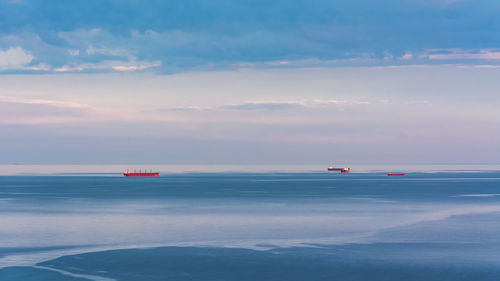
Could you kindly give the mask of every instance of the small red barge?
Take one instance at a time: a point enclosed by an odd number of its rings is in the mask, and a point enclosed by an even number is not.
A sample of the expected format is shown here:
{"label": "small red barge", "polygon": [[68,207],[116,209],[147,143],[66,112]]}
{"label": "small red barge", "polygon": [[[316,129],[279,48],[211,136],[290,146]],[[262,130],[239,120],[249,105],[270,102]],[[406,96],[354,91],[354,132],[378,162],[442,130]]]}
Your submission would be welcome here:
{"label": "small red barge", "polygon": [[157,177],[159,176],[159,172],[151,172],[153,171],[148,172],[144,171],[143,173],[140,169],[137,173],[134,169],[134,172],[129,172],[131,171],[127,169],[127,170],[123,175],[127,177]]}
{"label": "small red barge", "polygon": [[394,173],[390,172],[386,175],[391,176],[405,176],[405,173]]}

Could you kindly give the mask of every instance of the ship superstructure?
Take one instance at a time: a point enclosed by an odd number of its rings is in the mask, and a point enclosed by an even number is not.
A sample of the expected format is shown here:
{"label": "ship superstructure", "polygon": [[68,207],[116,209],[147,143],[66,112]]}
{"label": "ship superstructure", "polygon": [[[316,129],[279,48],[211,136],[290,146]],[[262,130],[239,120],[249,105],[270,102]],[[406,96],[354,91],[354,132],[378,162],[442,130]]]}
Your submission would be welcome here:
{"label": "ship superstructure", "polygon": [[349,167],[345,167],[339,168],[333,167],[333,165],[330,165],[327,170],[330,171],[340,171],[342,173],[348,173],[350,172],[350,168]]}

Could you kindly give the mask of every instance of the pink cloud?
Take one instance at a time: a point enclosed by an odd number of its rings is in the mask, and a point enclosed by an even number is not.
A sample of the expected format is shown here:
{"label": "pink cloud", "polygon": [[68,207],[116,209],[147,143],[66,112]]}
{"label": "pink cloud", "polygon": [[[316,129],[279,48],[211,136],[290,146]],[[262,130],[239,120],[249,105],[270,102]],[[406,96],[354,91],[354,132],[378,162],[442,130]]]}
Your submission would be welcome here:
{"label": "pink cloud", "polygon": [[56,68],[52,71],[57,72],[67,72],[78,71],[82,71],[85,69],[82,67],[76,67],[62,66],[64,67]]}
{"label": "pink cloud", "polygon": [[409,60],[413,58],[413,54],[409,53],[404,53],[406,54],[402,56],[402,59]]}
{"label": "pink cloud", "polygon": [[427,54],[423,56],[428,58],[432,60],[440,60],[461,59],[472,59],[493,60],[500,60],[500,52],[495,52],[483,50],[477,53],[466,53],[464,52],[460,53],[438,54]]}
{"label": "pink cloud", "polygon": [[122,65],[112,66],[112,69],[116,71],[124,72],[135,71],[145,70],[151,68],[156,67],[161,65],[161,62],[154,62],[156,63],[151,63],[136,65]]}
{"label": "pink cloud", "polygon": [[500,68],[500,65],[474,65],[476,66],[472,66],[475,68]]}
{"label": "pink cloud", "polygon": [[270,65],[277,66],[282,66],[291,64],[290,63],[290,61],[272,61],[267,63]]}

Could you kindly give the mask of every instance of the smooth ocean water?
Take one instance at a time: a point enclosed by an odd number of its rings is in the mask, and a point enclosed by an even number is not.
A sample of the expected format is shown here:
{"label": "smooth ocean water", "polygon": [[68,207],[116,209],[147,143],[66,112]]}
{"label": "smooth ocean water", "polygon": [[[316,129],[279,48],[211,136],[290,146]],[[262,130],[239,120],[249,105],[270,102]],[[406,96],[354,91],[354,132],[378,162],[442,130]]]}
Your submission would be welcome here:
{"label": "smooth ocean water", "polygon": [[411,173],[404,177],[388,177],[383,173],[362,173],[340,174],[318,172],[272,173],[187,173],[168,174],[157,178],[126,178],[116,174],[74,176],[0,176],[0,280],[304,280],[500,280],[500,171],[457,172]]}

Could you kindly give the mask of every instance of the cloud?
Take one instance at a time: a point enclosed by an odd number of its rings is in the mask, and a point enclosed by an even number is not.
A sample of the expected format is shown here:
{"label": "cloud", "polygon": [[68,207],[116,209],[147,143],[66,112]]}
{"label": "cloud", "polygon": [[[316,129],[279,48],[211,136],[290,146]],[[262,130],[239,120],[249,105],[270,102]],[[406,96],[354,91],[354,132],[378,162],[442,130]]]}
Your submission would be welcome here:
{"label": "cloud", "polygon": [[472,59],[479,60],[500,60],[500,51],[481,50],[478,52],[454,51],[450,53],[434,54],[425,54],[421,57],[425,57],[431,60],[468,60]]}
{"label": "cloud", "polygon": [[30,64],[34,58],[34,56],[20,47],[11,47],[4,51],[0,49],[0,70],[21,69],[26,67],[26,65]]}
{"label": "cloud", "polygon": [[[494,129],[499,123],[497,69],[460,69],[449,67],[423,69],[410,67],[403,69],[378,68],[318,69],[284,69],[202,72],[168,75],[114,73],[94,75],[29,75],[0,76],[3,95],[11,95],[10,103],[2,102],[0,122],[31,124],[50,123],[50,126],[29,126],[45,135],[53,134],[87,136],[106,135],[111,139],[118,135],[148,140],[161,138],[194,139],[198,138],[221,139],[236,139],[257,142],[277,141],[304,143],[297,153],[308,154],[312,143],[342,143],[355,145],[357,140],[366,145],[338,148],[347,159],[371,160],[454,161],[490,161],[500,154],[496,143],[500,136]],[[66,102],[87,103],[97,109],[71,108]],[[42,141],[34,137],[26,141],[27,146]],[[433,106],[423,103],[407,102],[416,100],[429,100]],[[195,155],[197,150],[211,146],[192,147]],[[285,150],[276,160],[291,153]],[[156,108],[171,109],[155,113]],[[56,127],[55,122],[70,123]],[[471,143],[479,144],[467,150]],[[214,151],[213,159],[220,159]],[[384,142],[383,135],[391,139]],[[431,78],[435,83],[425,83]],[[366,153],[370,156],[356,157]],[[52,126],[52,131],[45,130]]]}
{"label": "cloud", "polygon": [[480,68],[487,69],[491,69],[500,68],[500,65],[472,65],[473,68],[475,68],[482,69]]}
{"label": "cloud", "polygon": [[90,106],[89,105],[80,103],[64,101],[53,100],[41,99],[34,99],[20,98],[8,96],[0,96],[0,102],[16,103],[21,104],[27,104],[46,105],[55,107],[70,108],[90,108]]}
{"label": "cloud", "polygon": [[402,59],[407,60],[413,59],[413,54],[411,53],[405,53],[402,57]]}
{"label": "cloud", "polygon": [[246,103],[227,105],[226,105],[219,107],[225,109],[238,110],[280,110],[293,109],[302,108],[304,107],[301,102],[248,102],[250,103]]}
{"label": "cloud", "polygon": [[206,107],[195,105],[186,106],[182,106],[167,108],[163,108],[154,110],[154,112],[169,112],[173,111],[186,112],[192,112],[196,111],[201,112],[227,110],[238,110],[245,111],[264,110],[268,111],[283,110],[291,109],[304,108],[305,106],[300,102],[246,102],[242,103],[230,104],[215,106],[204,106]]}
{"label": "cloud", "polygon": [[153,110],[153,112],[168,112],[175,111],[184,112],[223,111],[227,110],[232,111],[279,111],[286,110],[309,109],[315,109],[326,108],[333,106],[338,109],[342,109],[346,107],[365,105],[372,104],[368,101],[352,100],[315,99],[310,100],[304,99],[303,100],[289,101],[252,101],[240,103],[218,105],[216,106],[203,106],[195,105],[164,108]]}
{"label": "cloud", "polygon": [[93,46],[89,46],[86,50],[86,54],[91,55],[101,54],[102,55],[106,55],[118,57],[129,58],[133,58],[133,57],[128,50],[119,48],[115,49],[101,48],[97,48]]}
{"label": "cloud", "polygon": [[176,107],[165,109],[160,109],[156,110],[157,112],[168,111],[196,111],[205,110],[208,108],[204,108],[199,106],[178,106],[180,107]]}
{"label": "cloud", "polygon": [[[163,62],[155,68],[155,72],[174,73],[196,70],[212,70],[248,67],[266,68],[315,67],[332,67],[366,65],[370,66],[416,64],[431,60],[436,64],[441,60],[466,59],[499,60],[500,54],[493,50],[500,48],[500,37],[487,35],[498,29],[497,15],[500,11],[500,3],[488,0],[469,1],[443,0],[408,1],[388,0],[381,5],[368,0],[338,1],[320,1],[296,0],[292,6],[285,0],[249,3],[242,1],[208,2],[203,0],[183,1],[179,0],[143,2],[139,1],[90,0],[70,3],[53,2],[48,10],[44,1],[24,0],[22,5],[13,5],[6,2],[0,3],[0,50],[18,50],[18,55],[0,56],[0,70],[22,69],[31,72],[25,66],[43,64],[51,69],[83,67],[83,72],[135,71],[146,67],[132,62]],[[417,56],[444,46],[462,50],[492,50],[475,53],[431,53],[423,57]],[[97,67],[84,67],[91,64]]]}
{"label": "cloud", "polygon": [[78,56],[80,54],[80,50],[76,49],[77,50],[70,50],[72,49],[68,50],[68,53],[72,56]]}
{"label": "cloud", "polygon": [[288,61],[283,61],[284,60],[280,61],[274,61],[268,62],[269,65],[278,66],[285,66],[290,64],[292,62]]}
{"label": "cloud", "polygon": [[[161,66],[161,61],[156,61],[158,62],[151,62],[153,63],[147,62],[142,62],[138,64],[126,65],[118,65],[112,66],[112,69],[116,71],[123,72],[135,71],[139,71],[148,69]],[[135,62],[130,62],[133,63]]]}
{"label": "cloud", "polygon": [[53,69],[54,72],[69,72],[82,71],[85,69],[82,67],[71,67],[64,65],[64,66],[57,68]]}
{"label": "cloud", "polygon": [[25,4],[25,1],[23,0],[8,0],[8,3],[13,4]]}
{"label": "cloud", "polygon": [[0,96],[0,123],[5,124],[31,124],[64,123],[78,121],[86,117],[91,107],[88,105],[74,102],[40,99],[28,99],[4,96]]}
{"label": "cloud", "polygon": [[32,71],[36,71],[38,72],[40,71],[47,72],[51,70],[50,66],[44,63],[41,63],[37,65],[33,65],[25,67],[24,69]]}
{"label": "cloud", "polygon": [[367,105],[372,104],[368,101],[352,100],[344,100],[324,99],[315,99],[310,101],[309,102],[308,100],[307,105],[311,107],[320,106],[324,106],[333,105],[339,107],[346,106]]}

